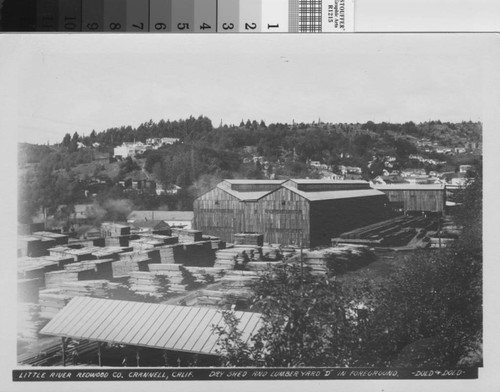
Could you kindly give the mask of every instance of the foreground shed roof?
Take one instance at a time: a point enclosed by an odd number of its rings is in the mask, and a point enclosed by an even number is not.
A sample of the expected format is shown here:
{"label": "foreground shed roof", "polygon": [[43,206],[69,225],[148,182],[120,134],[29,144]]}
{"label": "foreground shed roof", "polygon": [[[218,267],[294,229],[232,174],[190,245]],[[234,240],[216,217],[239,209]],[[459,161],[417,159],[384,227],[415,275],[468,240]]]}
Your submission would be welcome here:
{"label": "foreground shed roof", "polygon": [[[179,306],[114,300],[86,297],[75,297],[41,330],[42,334],[120,344],[205,354],[217,355],[218,337],[213,331],[213,326],[224,326],[221,310],[199,307]],[[261,325],[261,315],[257,313],[245,312],[233,312],[240,320],[239,328],[242,332],[242,337],[243,342],[249,342],[251,336],[257,332]]]}

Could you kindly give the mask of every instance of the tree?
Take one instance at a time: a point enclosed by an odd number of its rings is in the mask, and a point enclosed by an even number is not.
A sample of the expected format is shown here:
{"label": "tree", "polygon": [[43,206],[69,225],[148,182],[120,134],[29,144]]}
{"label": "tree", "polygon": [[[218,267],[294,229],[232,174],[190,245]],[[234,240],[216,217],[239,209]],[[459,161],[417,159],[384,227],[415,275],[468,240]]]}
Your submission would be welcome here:
{"label": "tree", "polygon": [[356,366],[363,356],[356,353],[360,350],[359,340],[370,333],[359,320],[356,311],[357,304],[361,303],[366,295],[367,286],[361,285],[354,288],[349,288],[328,278],[312,275],[308,269],[303,269],[295,264],[279,263],[262,275],[255,289],[256,293],[255,300],[252,310],[262,313],[263,327],[253,336],[251,344],[244,343],[241,338],[241,332],[232,312],[224,312],[225,326],[219,326],[216,330],[220,338],[220,352],[225,366]]}

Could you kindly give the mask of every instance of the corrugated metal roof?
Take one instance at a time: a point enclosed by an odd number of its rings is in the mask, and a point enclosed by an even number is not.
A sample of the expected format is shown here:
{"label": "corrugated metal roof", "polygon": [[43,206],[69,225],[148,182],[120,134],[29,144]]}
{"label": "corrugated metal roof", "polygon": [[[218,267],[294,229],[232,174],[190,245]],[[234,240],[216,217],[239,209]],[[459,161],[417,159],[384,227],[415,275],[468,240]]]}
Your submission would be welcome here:
{"label": "corrugated metal roof", "polygon": [[[86,297],[75,297],[41,330],[42,334],[113,343],[206,354],[216,354],[218,336],[213,331],[213,326],[220,326],[224,324],[221,311],[216,309],[123,301]],[[243,332],[241,339],[245,342],[249,342],[252,335],[257,332],[262,323],[260,314],[248,312],[235,312],[235,316],[240,319],[239,329]]]}
{"label": "corrugated metal roof", "polygon": [[378,196],[386,196],[383,192],[373,189],[363,189],[343,190],[325,191],[309,192],[305,192],[289,186],[284,185],[283,187],[301,196],[310,201],[320,201],[341,199],[352,198],[369,197]]}
{"label": "corrugated metal roof", "polygon": [[408,183],[404,184],[398,183],[393,184],[373,184],[373,188],[380,190],[423,190],[421,191],[430,190],[444,190],[445,186],[444,184],[414,184]]}

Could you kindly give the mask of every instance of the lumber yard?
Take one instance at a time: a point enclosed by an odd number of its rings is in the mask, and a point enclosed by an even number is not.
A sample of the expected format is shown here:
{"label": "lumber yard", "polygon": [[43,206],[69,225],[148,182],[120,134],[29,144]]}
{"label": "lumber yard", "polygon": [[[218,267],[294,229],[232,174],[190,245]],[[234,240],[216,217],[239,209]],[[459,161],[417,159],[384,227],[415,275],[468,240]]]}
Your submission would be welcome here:
{"label": "lumber yard", "polygon": [[260,315],[250,310],[253,288],[261,273],[276,263],[294,263],[316,275],[335,275],[365,267],[376,259],[375,249],[411,249],[445,247],[460,234],[461,229],[439,211],[421,211],[395,216],[384,192],[372,189],[363,181],[290,180],[286,181],[227,180],[195,200],[194,229],[179,229],[162,226],[161,234],[135,229],[136,225],[110,222],[102,223],[99,237],[77,239],[39,225],[22,228],[18,243],[18,364],[37,366],[66,365],[137,366],[212,366],[218,363],[217,340],[212,327],[223,323],[222,310],[233,309],[246,321],[242,333],[248,340],[261,324]]}

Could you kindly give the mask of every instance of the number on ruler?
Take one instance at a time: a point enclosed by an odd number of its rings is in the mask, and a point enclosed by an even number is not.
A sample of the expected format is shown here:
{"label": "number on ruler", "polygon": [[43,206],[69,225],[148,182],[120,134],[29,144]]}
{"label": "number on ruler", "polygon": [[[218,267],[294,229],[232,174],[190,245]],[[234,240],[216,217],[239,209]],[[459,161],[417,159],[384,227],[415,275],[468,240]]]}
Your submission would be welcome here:
{"label": "number on ruler", "polygon": [[65,30],[75,30],[76,28],[76,21],[75,23],[76,17],[65,17],[65,21],[64,26]]}
{"label": "number on ruler", "polygon": [[232,23],[223,23],[222,28],[225,30],[230,30],[234,29],[234,24]]}
{"label": "number on ruler", "polygon": [[275,28],[279,28],[279,24],[273,24],[275,25],[269,24],[267,26],[268,29]]}
{"label": "number on ruler", "polygon": [[140,25],[133,24],[132,26],[140,30],[144,30],[144,23],[141,22]]}
{"label": "number on ruler", "polygon": [[110,23],[109,26],[111,30],[120,30],[121,28],[121,24],[119,23]]}
{"label": "number on ruler", "polygon": [[158,30],[165,30],[167,27],[165,23],[156,23],[155,25],[155,29]]}
{"label": "number on ruler", "polygon": [[177,28],[180,30],[189,29],[189,23],[178,23]]}
{"label": "number on ruler", "polygon": [[207,29],[211,29],[211,26],[205,23],[203,23],[200,27],[200,29],[204,30]]}
{"label": "number on ruler", "polygon": [[248,30],[252,30],[256,29],[257,25],[256,23],[245,23],[245,29]]}
{"label": "number on ruler", "polygon": [[87,25],[87,29],[91,31],[94,31],[98,29],[99,28],[99,24],[95,22],[91,23],[88,23]]}

